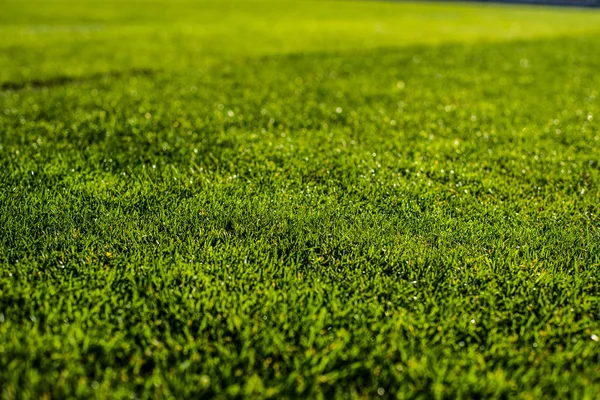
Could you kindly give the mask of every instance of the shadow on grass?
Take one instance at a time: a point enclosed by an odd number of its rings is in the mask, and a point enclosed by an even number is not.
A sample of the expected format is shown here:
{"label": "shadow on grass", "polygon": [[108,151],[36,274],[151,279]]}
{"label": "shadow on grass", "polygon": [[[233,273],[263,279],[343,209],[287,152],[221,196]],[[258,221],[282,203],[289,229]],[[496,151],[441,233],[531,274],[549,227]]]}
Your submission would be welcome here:
{"label": "shadow on grass", "polygon": [[44,79],[35,79],[17,82],[11,81],[0,83],[0,91],[18,91],[28,89],[38,89],[82,83],[110,78],[121,78],[127,76],[150,76],[155,75],[157,71],[150,69],[142,68],[125,71],[115,71],[104,73],[98,73],[86,76],[57,76]]}

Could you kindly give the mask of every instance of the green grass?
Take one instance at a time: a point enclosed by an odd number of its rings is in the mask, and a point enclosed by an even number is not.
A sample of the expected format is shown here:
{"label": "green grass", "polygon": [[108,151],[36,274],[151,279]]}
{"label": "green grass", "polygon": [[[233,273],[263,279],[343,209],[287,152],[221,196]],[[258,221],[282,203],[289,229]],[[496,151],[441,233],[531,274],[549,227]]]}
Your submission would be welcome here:
{"label": "green grass", "polygon": [[271,1],[163,1],[152,2],[0,1],[0,279],[0,398],[160,398],[233,397],[586,398],[600,397],[600,72],[600,11],[430,3]]}

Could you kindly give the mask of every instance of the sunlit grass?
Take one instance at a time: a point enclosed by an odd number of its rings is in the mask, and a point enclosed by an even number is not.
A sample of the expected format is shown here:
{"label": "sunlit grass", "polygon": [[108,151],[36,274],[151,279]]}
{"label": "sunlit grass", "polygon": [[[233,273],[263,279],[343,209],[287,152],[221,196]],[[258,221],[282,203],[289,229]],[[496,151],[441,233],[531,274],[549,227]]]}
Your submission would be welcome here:
{"label": "sunlit grass", "polygon": [[600,166],[600,58],[599,13],[593,11],[462,4],[286,1],[228,2],[77,2],[1,3],[0,88],[0,388],[5,398],[115,397],[120,398],[274,397],[547,398],[596,398],[600,390],[600,221],[598,217]]}
{"label": "sunlit grass", "polygon": [[600,31],[600,13],[587,9],[537,8],[479,4],[420,3],[357,1],[329,1],[253,0],[147,2],[127,1],[3,1],[0,16],[0,66],[0,81],[24,80],[57,75],[84,75],[95,72],[121,71],[132,67],[171,71],[189,68],[202,68],[217,61],[242,57],[272,54],[331,51],[461,42],[495,41],[586,34]]}

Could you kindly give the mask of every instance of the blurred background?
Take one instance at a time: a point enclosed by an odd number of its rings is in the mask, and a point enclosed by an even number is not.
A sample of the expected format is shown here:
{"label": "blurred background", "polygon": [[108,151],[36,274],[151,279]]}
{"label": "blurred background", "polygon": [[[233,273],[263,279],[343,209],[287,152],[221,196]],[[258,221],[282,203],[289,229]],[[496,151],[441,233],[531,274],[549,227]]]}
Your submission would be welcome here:
{"label": "blurred background", "polygon": [[[600,14],[576,7],[544,7],[476,2],[443,3],[348,1],[240,0],[156,0],[152,1],[122,0],[1,0],[0,5],[0,85],[7,88],[46,79],[152,70],[173,71],[192,68],[202,68],[215,62],[242,57],[305,52],[321,52],[384,47],[457,42],[498,41],[553,36],[578,35],[600,30]],[[544,0],[543,3],[597,4],[599,0]]]}

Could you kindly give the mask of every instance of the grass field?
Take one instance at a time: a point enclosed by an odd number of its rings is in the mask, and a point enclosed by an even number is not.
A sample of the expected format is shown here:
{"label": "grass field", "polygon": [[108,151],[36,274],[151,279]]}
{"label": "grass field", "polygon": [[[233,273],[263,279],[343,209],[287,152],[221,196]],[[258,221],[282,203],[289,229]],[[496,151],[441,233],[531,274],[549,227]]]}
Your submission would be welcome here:
{"label": "grass field", "polygon": [[320,1],[32,1],[0,0],[0,398],[195,398],[202,397],[347,398],[599,398],[600,381],[600,10],[586,10],[462,4]]}

